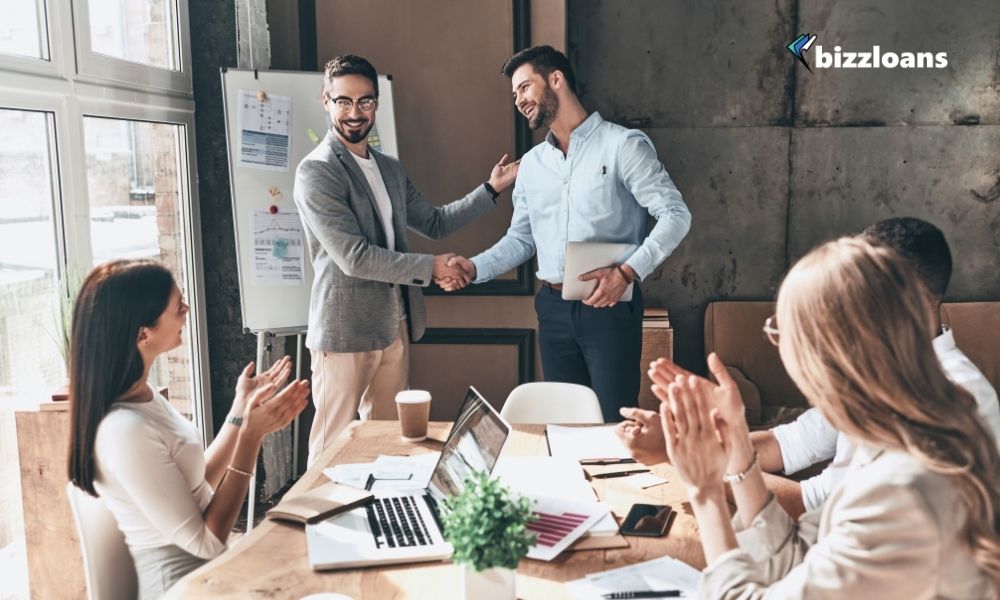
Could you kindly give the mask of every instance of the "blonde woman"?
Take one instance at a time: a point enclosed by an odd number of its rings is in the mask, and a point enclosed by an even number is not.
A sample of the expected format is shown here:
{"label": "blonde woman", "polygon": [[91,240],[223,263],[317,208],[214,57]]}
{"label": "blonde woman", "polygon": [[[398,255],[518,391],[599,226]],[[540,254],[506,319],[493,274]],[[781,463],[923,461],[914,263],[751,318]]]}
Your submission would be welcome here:
{"label": "blonde woman", "polygon": [[[783,364],[802,392],[829,422],[858,446],[850,472],[821,508],[793,522],[767,490],[751,444],[738,391],[714,354],[709,361],[720,385],[690,375],[653,390],[662,398],[661,416],[668,453],[690,495],[708,565],[702,577],[700,593],[704,598],[902,598],[996,599],[1000,583],[1000,461],[996,445],[979,418],[973,396],[947,379],[931,347],[933,321],[912,270],[894,251],[858,239],[844,238],[818,247],[792,268],[778,293],[777,314],[764,329],[779,348]],[[738,511],[731,521],[724,489],[731,484]]]}

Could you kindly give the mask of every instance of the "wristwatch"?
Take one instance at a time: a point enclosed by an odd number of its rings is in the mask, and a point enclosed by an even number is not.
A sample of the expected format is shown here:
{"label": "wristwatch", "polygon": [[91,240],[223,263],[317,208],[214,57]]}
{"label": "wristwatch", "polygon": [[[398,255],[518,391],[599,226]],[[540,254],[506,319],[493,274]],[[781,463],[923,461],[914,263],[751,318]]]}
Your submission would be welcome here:
{"label": "wristwatch", "polygon": [[243,418],[239,416],[232,415],[228,415],[226,419],[225,418],[225,423],[231,424],[237,427],[241,427],[243,423]]}
{"label": "wristwatch", "polygon": [[488,181],[483,183],[483,185],[494,201],[495,202],[499,194]]}
{"label": "wristwatch", "polygon": [[744,481],[758,464],[758,455],[756,451],[754,451],[752,459],[747,468],[740,472],[733,474],[725,473],[723,476],[723,480],[730,485]]}

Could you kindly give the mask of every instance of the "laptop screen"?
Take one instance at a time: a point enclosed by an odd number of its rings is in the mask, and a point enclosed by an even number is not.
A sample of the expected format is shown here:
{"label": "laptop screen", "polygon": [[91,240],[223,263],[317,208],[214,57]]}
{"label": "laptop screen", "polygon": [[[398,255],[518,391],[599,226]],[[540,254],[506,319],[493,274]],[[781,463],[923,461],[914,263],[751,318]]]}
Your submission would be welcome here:
{"label": "laptop screen", "polygon": [[510,427],[474,388],[470,387],[463,402],[430,481],[429,492],[434,500],[440,505],[444,498],[456,495],[464,489],[464,481],[475,471],[491,472],[509,433]]}

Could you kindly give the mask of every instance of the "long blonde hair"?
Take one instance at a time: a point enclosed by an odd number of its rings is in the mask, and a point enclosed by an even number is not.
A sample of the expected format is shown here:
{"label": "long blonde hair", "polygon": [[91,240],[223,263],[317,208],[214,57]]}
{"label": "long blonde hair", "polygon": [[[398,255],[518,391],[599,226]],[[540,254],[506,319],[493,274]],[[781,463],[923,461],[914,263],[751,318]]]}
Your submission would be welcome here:
{"label": "long blonde hair", "polygon": [[974,397],[946,377],[932,347],[934,316],[921,286],[910,266],[891,249],[856,238],[841,238],[818,247],[798,262],[788,274],[778,295],[777,318],[788,372],[810,402],[841,432],[879,447],[906,451],[932,471],[948,477],[968,514],[963,533],[975,561],[1000,589],[1000,455],[995,441],[979,417]]}

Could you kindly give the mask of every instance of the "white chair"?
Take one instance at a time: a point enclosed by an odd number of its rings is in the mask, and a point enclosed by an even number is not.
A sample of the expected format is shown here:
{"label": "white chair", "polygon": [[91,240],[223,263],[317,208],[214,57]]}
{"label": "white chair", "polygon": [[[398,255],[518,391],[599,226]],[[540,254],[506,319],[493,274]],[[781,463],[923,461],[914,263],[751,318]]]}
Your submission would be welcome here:
{"label": "white chair", "polygon": [[80,541],[87,591],[89,600],[134,600],[138,594],[138,584],[136,570],[124,538],[113,516],[100,498],[95,498],[68,482],[66,489]]}
{"label": "white chair", "polygon": [[511,424],[568,424],[572,423],[591,424],[600,424],[604,422],[598,398],[594,391],[584,385],[554,382],[534,382],[520,385],[511,392],[499,413]]}

